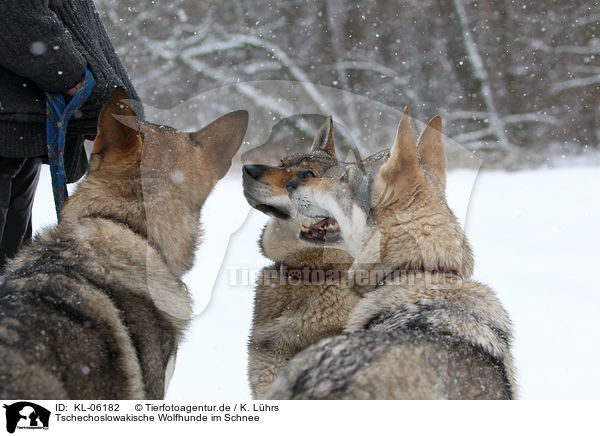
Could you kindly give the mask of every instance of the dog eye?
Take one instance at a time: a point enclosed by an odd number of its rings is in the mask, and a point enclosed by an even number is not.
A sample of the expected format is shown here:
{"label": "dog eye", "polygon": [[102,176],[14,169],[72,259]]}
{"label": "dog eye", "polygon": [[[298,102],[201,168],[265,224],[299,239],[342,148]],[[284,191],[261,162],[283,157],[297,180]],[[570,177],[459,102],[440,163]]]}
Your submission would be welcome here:
{"label": "dog eye", "polygon": [[298,177],[303,179],[316,177],[314,173],[310,170],[303,170],[299,172]]}
{"label": "dog eye", "polygon": [[348,174],[349,173],[345,172],[340,179],[340,183],[341,182],[345,183],[348,182]]}

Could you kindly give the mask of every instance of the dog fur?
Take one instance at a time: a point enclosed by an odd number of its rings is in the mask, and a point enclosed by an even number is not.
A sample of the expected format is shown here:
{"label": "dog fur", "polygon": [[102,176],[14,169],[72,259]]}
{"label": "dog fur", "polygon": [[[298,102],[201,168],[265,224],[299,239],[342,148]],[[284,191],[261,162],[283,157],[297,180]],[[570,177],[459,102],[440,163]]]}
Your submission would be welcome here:
{"label": "dog fur", "polygon": [[226,173],[246,131],[248,120],[247,111],[231,112],[195,133],[182,133],[168,127],[137,121],[123,89],[117,89],[101,112],[89,173],[62,209],[59,225],[44,230],[7,265],[0,290],[0,398],[75,399],[158,399],[164,398],[167,369],[172,366],[177,348],[191,315],[191,299],[181,277],[193,264],[194,250],[198,242],[200,209],[213,187]]}
{"label": "dog fur", "polygon": [[244,192],[250,205],[272,216],[260,236],[260,246],[263,254],[275,262],[262,270],[257,279],[252,327],[248,345],[249,360],[248,375],[253,398],[263,398],[281,369],[294,355],[323,337],[341,333],[348,313],[360,296],[336,278],[328,278],[318,283],[293,280],[281,271],[281,266],[301,270],[305,268],[327,272],[345,273],[354,260],[344,251],[316,245],[297,239],[304,218],[297,215],[289,200],[286,184],[297,177],[318,176],[324,175],[339,163],[336,159],[333,138],[333,124],[330,117],[318,131],[309,152],[286,157],[279,166],[253,165],[244,167]]}
{"label": "dog fur", "polygon": [[341,213],[363,215],[365,224],[352,230],[365,229],[360,249],[341,238],[340,242],[329,245],[348,251],[355,259],[349,278],[356,291],[364,295],[350,313],[343,334],[330,336],[299,353],[280,373],[266,397],[273,399],[514,399],[517,389],[511,352],[512,330],[508,316],[491,289],[470,279],[473,269],[473,256],[463,231],[445,201],[446,165],[439,116],[432,119],[415,145],[408,115],[406,110],[390,155],[367,179],[369,211],[359,205],[365,200],[355,198],[357,190],[350,188],[353,177],[304,179],[291,182],[290,198],[302,214],[319,218],[329,212],[341,225],[358,221],[334,215]]}

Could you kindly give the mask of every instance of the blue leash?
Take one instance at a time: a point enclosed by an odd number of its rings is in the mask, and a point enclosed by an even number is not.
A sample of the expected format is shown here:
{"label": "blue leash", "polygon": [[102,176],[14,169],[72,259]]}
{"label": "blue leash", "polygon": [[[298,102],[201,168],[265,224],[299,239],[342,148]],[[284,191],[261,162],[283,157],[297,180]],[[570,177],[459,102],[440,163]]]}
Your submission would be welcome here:
{"label": "blue leash", "polygon": [[46,127],[48,154],[56,212],[58,218],[63,205],[68,197],[64,159],[65,140],[68,122],[71,117],[85,102],[91,94],[94,84],[94,79],[90,71],[86,70],[85,76],[79,89],[76,94],[67,105],[63,93],[46,93]]}

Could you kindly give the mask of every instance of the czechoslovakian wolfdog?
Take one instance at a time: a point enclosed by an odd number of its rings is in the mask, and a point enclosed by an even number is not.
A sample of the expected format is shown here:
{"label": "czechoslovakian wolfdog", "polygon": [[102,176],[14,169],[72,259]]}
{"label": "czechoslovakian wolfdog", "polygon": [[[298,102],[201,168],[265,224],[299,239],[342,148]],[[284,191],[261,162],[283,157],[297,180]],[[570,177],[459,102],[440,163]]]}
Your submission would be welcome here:
{"label": "czechoslovakian wolfdog", "polygon": [[[263,254],[275,263],[262,270],[257,280],[252,330],[248,346],[249,360],[248,375],[253,398],[263,398],[282,367],[297,353],[322,338],[341,333],[349,310],[358,302],[359,295],[350,289],[340,278],[345,275],[353,260],[346,252],[335,248],[325,248],[325,241],[334,241],[339,235],[339,228],[332,222],[311,223],[312,219],[298,215],[288,196],[285,184],[297,178],[325,176],[330,170],[339,164],[335,156],[333,137],[333,123],[330,117],[317,132],[310,150],[304,153],[293,154],[283,159],[279,166],[256,165],[244,165],[243,170],[244,193],[250,205],[271,217],[261,235],[259,243]],[[291,144],[298,148],[302,144]]]}
{"label": "czechoslovakian wolfdog", "polygon": [[[345,315],[336,308],[335,317],[346,318],[343,333],[332,334],[299,352],[282,368],[265,397],[273,399],[513,399],[516,394],[516,382],[510,350],[512,333],[509,318],[491,289],[470,279],[473,271],[473,256],[463,231],[445,200],[446,162],[441,131],[441,117],[435,117],[428,124],[416,145],[406,109],[392,149],[371,158],[372,164],[340,164],[331,168],[326,176],[299,177],[286,183],[290,199],[302,221],[309,218],[308,227],[324,221],[336,223],[340,235],[330,240],[320,241],[318,246],[346,251],[354,260],[348,272],[348,285],[359,297]],[[282,326],[272,325],[272,336],[277,337],[275,330]]]}
{"label": "czechoslovakian wolfdog", "polygon": [[197,132],[183,133],[168,127],[135,120],[135,113],[127,104],[127,94],[118,88],[101,112],[89,173],[63,208],[59,225],[43,231],[7,265],[0,289],[0,398],[76,399],[160,399],[164,396],[168,367],[172,365],[176,351],[191,314],[191,299],[180,277],[192,267],[194,251],[198,241],[200,209],[213,187],[226,173],[247,129],[248,112],[240,111],[225,115]]}

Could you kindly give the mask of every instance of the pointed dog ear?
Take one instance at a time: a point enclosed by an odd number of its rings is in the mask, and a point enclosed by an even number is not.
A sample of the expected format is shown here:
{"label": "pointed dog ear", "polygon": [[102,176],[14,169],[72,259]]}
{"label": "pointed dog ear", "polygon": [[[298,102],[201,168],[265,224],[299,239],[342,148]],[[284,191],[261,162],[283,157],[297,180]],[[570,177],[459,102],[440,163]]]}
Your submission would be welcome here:
{"label": "pointed dog ear", "polygon": [[124,89],[119,86],[113,93],[101,110],[98,121],[98,133],[94,142],[92,153],[106,156],[115,153],[120,156],[124,155],[141,147],[141,138],[137,128],[136,114],[132,108],[127,102],[129,97]]}
{"label": "pointed dog ear", "polygon": [[398,127],[394,144],[390,151],[390,157],[381,167],[378,172],[374,183],[374,195],[372,200],[374,205],[384,206],[399,200],[403,200],[405,196],[414,195],[412,187],[419,183],[424,173],[419,163],[419,159],[409,117],[408,108],[404,108],[404,113]]}
{"label": "pointed dog ear", "polygon": [[446,159],[443,142],[442,133],[442,118],[438,115],[431,119],[420,136],[418,143],[418,152],[420,157],[421,163],[430,169],[436,177],[445,191],[446,183]]}
{"label": "pointed dog ear", "polygon": [[206,156],[209,161],[213,162],[218,170],[218,177],[221,178],[225,175],[231,165],[232,159],[237,152],[244,138],[248,125],[249,115],[247,111],[243,110],[239,110],[224,115],[198,131],[190,134],[190,137],[196,146],[201,147]]}
{"label": "pointed dog ear", "polygon": [[380,169],[379,173],[388,183],[393,185],[400,180],[412,177],[421,171],[415,142],[411,126],[411,123],[407,107],[405,107],[403,115],[398,127],[394,144],[390,151],[390,156],[388,160]]}
{"label": "pointed dog ear", "polygon": [[333,125],[332,116],[330,115],[324,123],[319,129],[316,134],[311,147],[311,152],[322,151],[335,158],[335,149],[333,135]]}

